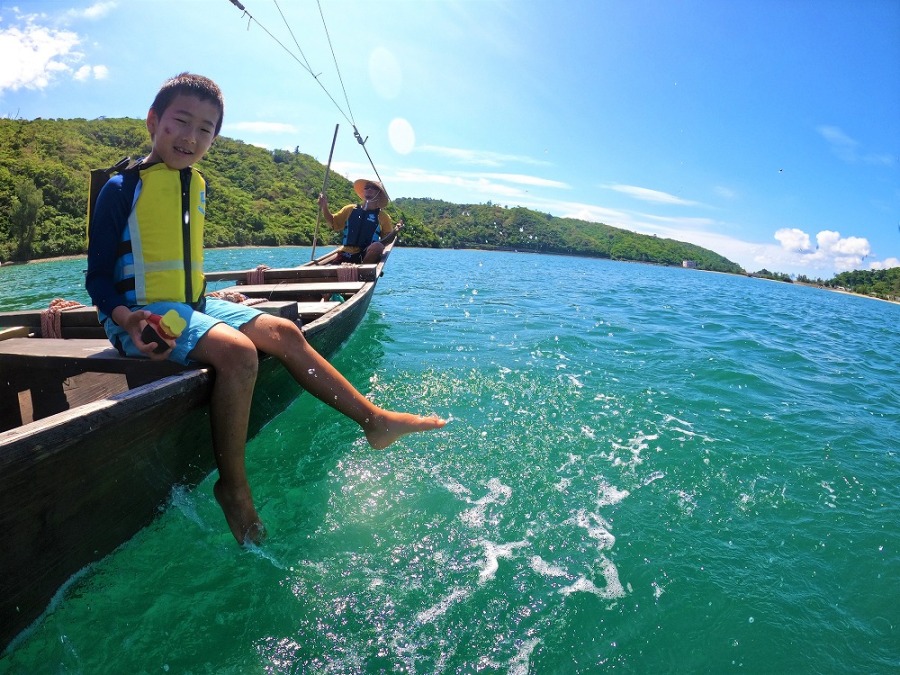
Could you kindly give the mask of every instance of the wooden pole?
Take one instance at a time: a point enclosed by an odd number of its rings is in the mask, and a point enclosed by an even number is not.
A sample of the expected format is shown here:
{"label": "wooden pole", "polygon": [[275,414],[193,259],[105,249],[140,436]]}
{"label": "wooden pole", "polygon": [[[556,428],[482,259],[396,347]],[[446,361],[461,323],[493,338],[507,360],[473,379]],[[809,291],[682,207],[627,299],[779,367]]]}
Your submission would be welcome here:
{"label": "wooden pole", "polygon": [[[336,125],[330,151],[323,184],[322,195],[326,195],[330,172],[330,167],[334,150],[339,127],[339,124]],[[314,259],[319,229],[319,225],[321,216],[321,208],[317,208],[317,217],[311,254],[311,261]]]}

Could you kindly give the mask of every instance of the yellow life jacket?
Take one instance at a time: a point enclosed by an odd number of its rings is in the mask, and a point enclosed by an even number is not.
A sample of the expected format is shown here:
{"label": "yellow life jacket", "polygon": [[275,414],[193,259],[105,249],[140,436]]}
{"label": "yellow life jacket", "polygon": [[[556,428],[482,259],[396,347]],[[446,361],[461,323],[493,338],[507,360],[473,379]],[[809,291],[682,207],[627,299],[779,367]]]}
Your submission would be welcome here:
{"label": "yellow life jacket", "polygon": [[122,292],[137,305],[144,305],[163,300],[195,303],[202,298],[205,286],[203,274],[203,229],[205,217],[205,181],[201,173],[192,167],[180,171],[169,169],[163,162],[139,170],[140,179],[135,190],[134,206],[129,216],[125,236],[131,243],[120,251],[124,254],[120,259],[122,276],[116,286]]}

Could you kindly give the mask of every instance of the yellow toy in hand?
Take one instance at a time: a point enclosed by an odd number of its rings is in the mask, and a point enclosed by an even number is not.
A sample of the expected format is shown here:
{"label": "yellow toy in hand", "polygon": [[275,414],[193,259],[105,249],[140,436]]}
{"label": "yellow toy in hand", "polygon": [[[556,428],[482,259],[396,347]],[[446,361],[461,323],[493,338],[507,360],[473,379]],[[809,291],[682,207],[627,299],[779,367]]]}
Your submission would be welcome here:
{"label": "yellow toy in hand", "polygon": [[154,353],[163,353],[170,348],[165,339],[173,340],[180,336],[188,323],[175,310],[171,309],[163,315],[153,314],[147,319],[147,324],[141,333],[141,339],[146,343],[151,344],[156,343]]}

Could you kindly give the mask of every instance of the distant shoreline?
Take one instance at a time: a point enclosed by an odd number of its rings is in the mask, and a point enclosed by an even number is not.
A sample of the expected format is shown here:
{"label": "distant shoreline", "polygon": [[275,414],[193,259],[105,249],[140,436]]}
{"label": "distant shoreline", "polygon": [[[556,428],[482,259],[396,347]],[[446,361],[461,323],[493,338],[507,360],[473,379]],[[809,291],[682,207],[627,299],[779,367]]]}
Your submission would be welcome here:
{"label": "distant shoreline", "polygon": [[[900,304],[900,301],[890,300],[856,292],[834,288],[806,282],[792,281],[790,285],[802,286],[826,291],[895,304]],[[24,262],[4,262],[1,266],[18,266],[36,263],[65,261],[69,260],[86,259],[86,254],[80,254],[28,260]],[[233,246],[216,248],[211,250],[220,250],[250,248],[267,248],[269,247],[254,246],[248,247]],[[775,279],[771,279],[764,277],[753,277],[749,275],[733,275],[737,276],[745,276],[775,283],[789,283]],[[696,270],[696,271],[726,274],[734,274],[729,272],[717,272],[713,270]],[[633,262],[639,264],[648,264],[641,261],[633,261],[621,260],[620,262]],[[531,253],[526,251],[508,251],[512,252]],[[483,250],[488,251],[492,249],[468,249],[472,250]],[[673,264],[672,268],[679,268]],[[542,254],[534,252],[538,255]]]}
{"label": "distant shoreline", "polygon": [[[801,286],[841,294],[864,298],[886,302],[893,304],[900,304],[900,301],[890,300],[870,295],[858,293],[851,291],[828,287],[819,284],[796,281],[791,281],[789,285]],[[764,277],[752,277],[764,281],[783,284],[788,283],[777,279],[772,279]]]}

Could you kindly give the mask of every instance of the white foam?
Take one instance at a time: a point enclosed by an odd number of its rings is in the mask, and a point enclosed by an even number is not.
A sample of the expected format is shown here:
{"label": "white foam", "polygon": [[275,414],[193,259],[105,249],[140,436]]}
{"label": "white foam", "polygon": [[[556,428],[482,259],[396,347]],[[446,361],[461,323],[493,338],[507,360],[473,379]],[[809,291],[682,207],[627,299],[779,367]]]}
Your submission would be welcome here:
{"label": "white foam", "polygon": [[170,495],[170,501],[171,505],[178,509],[184,516],[205,530],[210,530],[197,511],[195,499],[193,499],[190,491],[183,485],[177,484],[172,489]]}
{"label": "white foam", "polygon": [[417,621],[420,623],[430,623],[443,614],[454,604],[461,601],[470,595],[470,591],[460,588],[455,588],[450,594],[428,609],[424,610],[417,615]]}
{"label": "white foam", "polygon": [[271,563],[275,568],[286,571],[287,567],[279,561],[267,550],[251,542],[247,541],[242,545],[245,551]]}
{"label": "white foam", "polygon": [[472,492],[453,478],[447,478],[443,483],[445,488],[453,494],[459,497],[460,496],[468,497]]}
{"label": "white foam", "polygon": [[687,515],[691,515],[696,507],[696,501],[694,495],[688,493],[680,489],[677,493],[682,511]]}
{"label": "white foam", "polygon": [[613,547],[615,543],[615,538],[609,530],[610,526],[608,522],[600,516],[596,514],[587,512],[582,509],[577,512],[573,518],[565,522],[571,522],[587,530],[587,535],[598,542],[598,549],[603,550],[608,549]]}
{"label": "white foam", "polygon": [[660,586],[657,582],[653,581],[655,582],[650,583],[654,590],[654,597],[657,601],[665,591],[664,587]]}
{"label": "white foam", "polygon": [[584,384],[576,376],[569,374],[568,378],[571,384],[577,388],[583,388]]}
{"label": "white foam", "polygon": [[569,453],[567,459],[563,465],[559,467],[558,471],[564,470],[564,469],[581,461],[581,456]]}
{"label": "white foam", "polygon": [[572,482],[572,478],[562,478],[552,487],[560,492],[566,492],[570,486]]}
{"label": "white foam", "polygon": [[601,479],[598,488],[598,495],[597,504],[599,508],[616,504],[620,502],[630,495],[629,490],[620,490]]}
{"label": "white foam", "polygon": [[614,564],[604,556],[601,556],[600,562],[605,583],[605,587],[601,588],[585,577],[581,576],[571,585],[560,589],[559,592],[564,595],[570,595],[576,592],[588,592],[604,599],[615,599],[625,596],[625,591],[619,579],[618,572]]}
{"label": "white foam", "polygon": [[479,583],[484,583],[494,577],[499,567],[499,558],[511,558],[515,550],[529,545],[528,541],[522,541],[512,542],[505,544],[497,544],[483,539],[481,542],[485,550],[485,563],[479,574]]}
{"label": "white foam", "polygon": [[518,652],[509,662],[509,667],[507,671],[507,675],[527,675],[530,671],[530,656],[541,640],[536,638],[524,641]]}
{"label": "white foam", "polygon": [[642,483],[642,486],[646,486],[655,481],[665,477],[664,473],[660,471],[655,471],[648,476]]}
{"label": "white foam", "polygon": [[8,645],[0,652],[0,656],[6,656],[14,651],[34,633],[48,615],[53,613],[56,609],[63,601],[70,587],[74,584],[86,574],[93,569],[96,563],[90,563],[76,572],[64,582],[52,597],[48,605],[39,617],[12,639]]}
{"label": "white foam", "polygon": [[647,434],[640,432],[628,440],[626,444],[612,443],[613,450],[618,451],[627,451],[631,456],[630,460],[624,460],[613,455],[612,459],[615,466],[626,466],[635,467],[644,461],[641,453],[649,448],[649,441],[653,441],[659,438],[659,434]]}
{"label": "white foam", "polygon": [[530,567],[537,573],[547,577],[568,577],[569,575],[567,571],[561,568],[551,564],[542,559],[540,556],[534,555],[530,561]]}
{"label": "white foam", "polygon": [[467,524],[474,527],[479,527],[483,526],[486,520],[487,507],[492,504],[498,504],[503,505],[508,501],[512,493],[512,489],[502,483],[496,478],[493,478],[488,481],[487,485],[489,493],[472,503],[469,499],[465,500],[473,504],[473,508],[467,510],[460,514],[460,518]]}
{"label": "white foam", "polygon": [[665,414],[663,418],[663,423],[667,424],[673,421],[677,423],[689,427],[694,426],[688,422],[675,417],[670,414]]}

